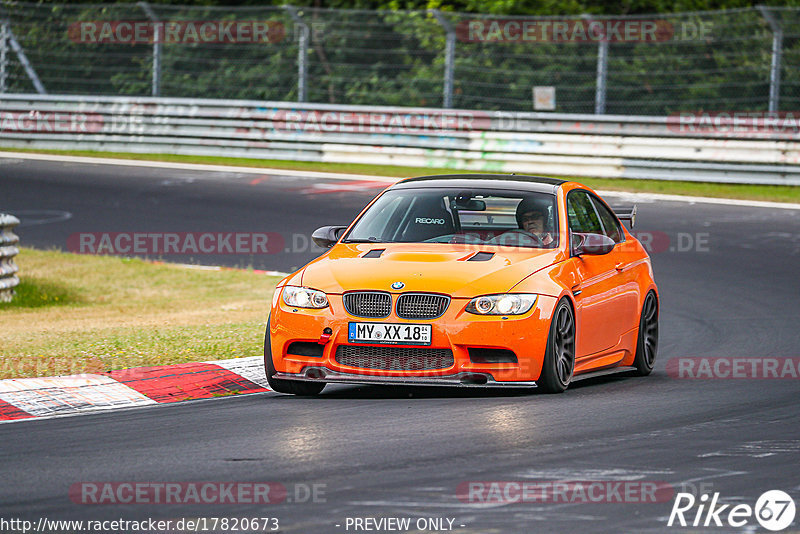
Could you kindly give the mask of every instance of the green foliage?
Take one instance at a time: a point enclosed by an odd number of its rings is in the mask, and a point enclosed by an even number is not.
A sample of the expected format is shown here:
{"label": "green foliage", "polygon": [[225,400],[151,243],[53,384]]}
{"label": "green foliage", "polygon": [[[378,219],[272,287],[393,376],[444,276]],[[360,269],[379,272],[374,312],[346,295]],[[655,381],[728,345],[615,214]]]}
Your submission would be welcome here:
{"label": "green foliage", "polygon": [[[667,29],[667,37],[657,42],[612,42],[608,48],[606,113],[663,115],[678,111],[767,109],[773,31],[758,8],[652,16],[678,9],[713,9],[745,6],[741,1],[683,0],[673,4],[660,0],[627,0],[616,4],[570,0],[451,0],[357,0],[353,2],[304,0],[293,3],[311,33],[305,57],[307,67],[306,100],[317,103],[441,107],[444,81],[446,31],[428,9],[439,9],[456,29],[486,17],[467,13],[480,13],[502,19],[511,15],[564,15],[574,20],[576,14],[635,15],[659,21]],[[281,3],[245,2],[220,4],[206,0],[182,7],[152,2],[158,20],[215,21],[269,20],[285,28],[284,38],[268,43],[164,43],[160,48],[160,96],[287,101],[298,100],[298,60],[300,27]],[[4,1],[13,29],[50,94],[151,95],[155,47],[150,44],[110,44],[77,42],[70,33],[80,21],[147,20],[138,4],[29,4]],[[469,109],[531,111],[533,86],[555,86],[557,112],[590,113],[594,111],[598,49],[595,42],[510,41],[471,42],[460,35],[455,45],[454,107]],[[773,10],[784,30],[781,97],[783,109],[795,109],[800,100],[800,9]],[[13,53],[9,70],[11,92],[32,92],[32,85]],[[383,8],[377,12],[333,8]]]}
{"label": "green foliage", "polygon": [[[747,8],[759,4],[777,6],[800,6],[800,0],[791,0],[754,2],[750,0],[620,0],[616,2],[576,0],[385,0],[293,0],[290,4],[300,7],[308,7],[340,9],[389,10],[414,10],[437,9],[445,11],[502,15],[528,15],[551,16],[588,13],[598,15],[616,15],[677,13],[681,12]],[[148,0],[152,4],[180,4],[188,6],[228,6],[232,7],[247,6],[281,6],[287,3],[280,0],[186,0],[179,2],[172,0]],[[60,1],[51,3],[64,4],[77,4],[81,1]],[[135,3],[139,0],[121,0],[113,3]]]}

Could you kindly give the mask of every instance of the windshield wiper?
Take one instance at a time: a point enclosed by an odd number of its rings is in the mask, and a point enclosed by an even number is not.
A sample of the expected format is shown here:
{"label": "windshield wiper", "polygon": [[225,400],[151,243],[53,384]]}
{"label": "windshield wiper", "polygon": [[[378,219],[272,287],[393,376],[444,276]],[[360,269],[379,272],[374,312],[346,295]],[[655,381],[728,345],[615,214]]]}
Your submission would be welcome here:
{"label": "windshield wiper", "polygon": [[374,237],[369,237],[371,238],[363,239],[348,239],[342,242],[345,243],[381,243],[383,242],[378,240],[378,239]]}

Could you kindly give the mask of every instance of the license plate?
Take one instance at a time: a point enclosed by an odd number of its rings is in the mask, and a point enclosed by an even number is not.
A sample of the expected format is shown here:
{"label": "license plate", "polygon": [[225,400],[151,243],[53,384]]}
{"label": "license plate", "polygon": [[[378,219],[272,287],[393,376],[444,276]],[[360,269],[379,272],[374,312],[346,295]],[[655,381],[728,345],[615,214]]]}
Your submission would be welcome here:
{"label": "license plate", "polygon": [[402,324],[349,322],[348,341],[352,343],[410,344],[415,345],[431,345],[432,326],[428,324]]}

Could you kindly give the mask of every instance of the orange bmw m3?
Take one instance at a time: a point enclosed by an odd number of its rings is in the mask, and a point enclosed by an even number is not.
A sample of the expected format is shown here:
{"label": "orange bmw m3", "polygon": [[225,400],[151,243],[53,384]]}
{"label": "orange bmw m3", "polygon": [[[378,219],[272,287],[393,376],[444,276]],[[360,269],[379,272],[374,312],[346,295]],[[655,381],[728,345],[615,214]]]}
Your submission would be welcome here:
{"label": "orange bmw m3", "polygon": [[652,371],[657,351],[659,300],[650,259],[645,249],[620,221],[634,222],[636,208],[615,212],[593,190],[575,182],[530,176],[465,174],[411,178],[398,182],[376,197],[349,226],[326,226],[315,231],[311,239],[330,250],[278,283],[267,323],[264,354],[267,379],[274,391],[302,395],[316,395],[329,383],[341,383],[538,388],[547,392],[563,392],[573,380],[619,371],[645,375]]}

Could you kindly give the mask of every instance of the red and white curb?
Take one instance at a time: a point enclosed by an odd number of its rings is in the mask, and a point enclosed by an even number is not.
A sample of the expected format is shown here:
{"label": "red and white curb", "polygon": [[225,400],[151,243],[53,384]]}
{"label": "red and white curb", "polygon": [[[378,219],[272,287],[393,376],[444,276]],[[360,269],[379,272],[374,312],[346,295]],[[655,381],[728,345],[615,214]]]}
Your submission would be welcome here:
{"label": "red and white curb", "polygon": [[134,368],[112,371],[107,373],[41,378],[25,378],[0,380],[0,422],[75,414],[94,411],[134,407],[236,394],[269,392],[261,356],[208,362]]}

